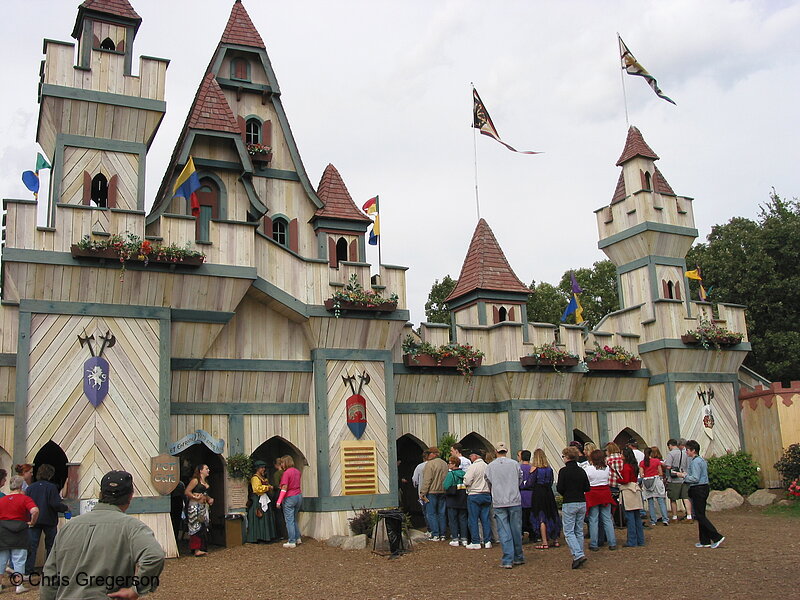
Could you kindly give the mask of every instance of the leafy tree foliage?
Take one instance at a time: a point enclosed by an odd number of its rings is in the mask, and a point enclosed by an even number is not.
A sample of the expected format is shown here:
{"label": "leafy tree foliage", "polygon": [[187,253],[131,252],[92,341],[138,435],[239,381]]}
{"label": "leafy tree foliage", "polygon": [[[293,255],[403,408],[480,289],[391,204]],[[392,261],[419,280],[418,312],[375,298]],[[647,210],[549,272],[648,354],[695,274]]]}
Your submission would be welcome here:
{"label": "leafy tree foliage", "polygon": [[451,325],[451,319],[450,314],[444,301],[455,288],[457,280],[451,278],[448,273],[441,282],[437,279],[434,283],[429,294],[425,307],[426,321],[432,323],[441,323]]}
{"label": "leafy tree foliage", "polygon": [[560,322],[560,318],[569,300],[566,294],[560,289],[547,282],[541,282],[537,285],[534,280],[530,285],[531,294],[528,299],[527,306],[528,322],[550,323],[555,324]]}
{"label": "leafy tree foliage", "polygon": [[[800,380],[800,302],[796,301],[800,293],[800,205],[797,200],[784,200],[773,190],[768,201],[761,208],[759,216],[755,221],[739,217],[733,218],[727,224],[713,226],[706,243],[696,244],[687,255],[687,267],[692,270],[696,264],[700,268],[710,301],[745,305],[749,337],[753,350],[746,360],[748,366],[771,380]],[[697,299],[696,282],[692,282],[693,297]]]}

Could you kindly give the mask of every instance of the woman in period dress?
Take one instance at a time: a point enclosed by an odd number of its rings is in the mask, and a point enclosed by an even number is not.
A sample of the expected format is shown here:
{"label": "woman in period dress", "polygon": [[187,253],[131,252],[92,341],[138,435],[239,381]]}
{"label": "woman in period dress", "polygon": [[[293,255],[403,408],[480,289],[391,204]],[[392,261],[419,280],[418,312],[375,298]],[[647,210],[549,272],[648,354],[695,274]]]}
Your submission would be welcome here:
{"label": "woman in period dress", "polygon": [[550,547],[558,547],[562,525],[553,491],[554,474],[553,470],[549,465],[543,450],[539,448],[534,451],[530,479],[533,484],[531,502],[531,524],[535,531],[539,531],[541,535],[541,543],[535,547],[538,549],[546,549]]}
{"label": "woman in period dress", "polygon": [[268,495],[273,489],[269,482],[266,473],[267,464],[263,461],[258,460],[253,463],[255,471],[250,481],[250,506],[248,510],[247,543],[269,542],[277,537],[273,514],[274,510]]}
{"label": "woman in period dress", "polygon": [[188,530],[190,537],[189,547],[195,557],[207,555],[208,530],[210,519],[209,507],[213,505],[214,499],[208,495],[209,488],[208,479],[210,472],[208,465],[201,464],[196,467],[192,478],[186,488],[185,494],[188,500],[187,514]]}

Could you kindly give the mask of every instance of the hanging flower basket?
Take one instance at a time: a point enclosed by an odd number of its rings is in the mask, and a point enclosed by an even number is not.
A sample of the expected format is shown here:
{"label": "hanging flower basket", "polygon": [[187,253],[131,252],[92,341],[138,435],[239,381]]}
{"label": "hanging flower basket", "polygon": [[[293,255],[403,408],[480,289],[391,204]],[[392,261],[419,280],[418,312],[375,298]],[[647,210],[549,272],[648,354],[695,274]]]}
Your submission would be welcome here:
{"label": "hanging flower basket", "polygon": [[610,347],[607,345],[601,347],[595,342],[595,348],[586,352],[586,361],[587,368],[591,371],[631,371],[641,369],[641,360],[621,346],[616,346]]}
{"label": "hanging flower basket", "polygon": [[121,254],[115,249],[109,248],[94,250],[81,249],[78,245],[74,244],[70,247],[73,258],[84,258],[103,259],[122,262],[126,262],[154,264],[175,264],[181,266],[194,267],[202,265],[205,259],[204,255],[196,256],[174,257],[161,256],[152,254],[148,255],[146,261],[143,255],[132,255],[127,258],[123,258]]}
{"label": "hanging flower basket", "polygon": [[336,310],[343,311],[351,310],[377,312],[390,312],[396,310],[397,306],[397,302],[391,301],[387,301],[377,304],[365,302],[347,301],[339,300],[337,305],[337,301],[333,299],[324,300],[324,305],[327,310],[332,311]]}
{"label": "hanging flower basket", "polygon": [[332,297],[323,302],[326,309],[333,312],[338,319],[342,312],[347,310],[380,312],[390,312],[396,310],[399,298],[396,294],[392,294],[388,299],[375,292],[366,290],[360,284],[356,274],[352,274],[348,282],[341,291],[337,291]]}
{"label": "hanging flower basket", "polygon": [[482,364],[483,352],[474,348],[470,345],[454,343],[440,346],[434,346],[427,342],[418,342],[409,334],[402,345],[404,365],[408,367],[455,368],[469,380],[473,373],[474,369]]}
{"label": "hanging flower basket", "polygon": [[561,359],[553,359],[543,358],[536,356],[532,356],[528,356],[520,357],[520,364],[525,367],[549,366],[564,367],[568,367],[577,366],[579,362],[579,358],[573,358],[569,357]]}
{"label": "hanging flower basket", "polygon": [[724,347],[729,347],[737,345],[742,342],[744,336],[742,333],[734,332],[724,327],[719,326],[707,320],[701,318],[699,327],[689,331],[680,338],[683,343],[689,345],[701,345],[704,349],[708,350],[712,348],[719,350]]}
{"label": "hanging flower basket", "polygon": [[611,359],[602,359],[604,360],[590,361],[586,361],[587,368],[591,371],[633,371],[641,368],[641,360],[637,359],[626,363]]}

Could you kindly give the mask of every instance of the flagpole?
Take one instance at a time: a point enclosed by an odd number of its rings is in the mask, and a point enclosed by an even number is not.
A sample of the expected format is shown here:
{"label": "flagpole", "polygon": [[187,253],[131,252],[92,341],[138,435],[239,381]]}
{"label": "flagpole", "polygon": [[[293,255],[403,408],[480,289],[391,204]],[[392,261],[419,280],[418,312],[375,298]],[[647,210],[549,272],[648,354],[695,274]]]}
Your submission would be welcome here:
{"label": "flagpole", "polygon": [[[474,168],[475,190],[476,208],[478,220],[480,220],[480,207],[479,203],[478,180],[477,155],[477,131],[474,126],[474,121],[473,124],[473,139],[474,161]],[[471,85],[474,92],[474,85],[471,81]]]}
{"label": "flagpole", "polygon": [[[630,127],[629,120],[627,102],[624,73],[623,74],[624,69],[620,65],[620,70],[622,89],[623,95],[624,107],[626,122],[626,127]],[[618,48],[621,53],[621,39],[619,34],[617,31],[618,41]],[[620,56],[620,62],[622,57]]]}
{"label": "flagpole", "polygon": [[[379,231],[378,240],[378,272],[379,280],[381,280],[381,263],[382,265],[381,251],[382,231]],[[376,204],[378,219],[380,214],[379,195],[376,195]],[[374,231],[374,224],[373,229]],[[381,283],[382,286],[382,280]]]}

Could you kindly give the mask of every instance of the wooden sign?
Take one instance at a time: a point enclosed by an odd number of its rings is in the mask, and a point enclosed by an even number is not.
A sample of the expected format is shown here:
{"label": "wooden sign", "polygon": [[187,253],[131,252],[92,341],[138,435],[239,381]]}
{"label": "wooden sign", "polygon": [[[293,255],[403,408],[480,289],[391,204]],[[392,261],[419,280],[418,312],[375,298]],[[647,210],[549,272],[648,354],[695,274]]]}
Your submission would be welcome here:
{"label": "wooden sign", "polygon": [[155,489],[162,495],[169,495],[175,488],[178,484],[180,479],[179,465],[179,461],[177,457],[166,454],[161,454],[151,459],[151,481]]}

